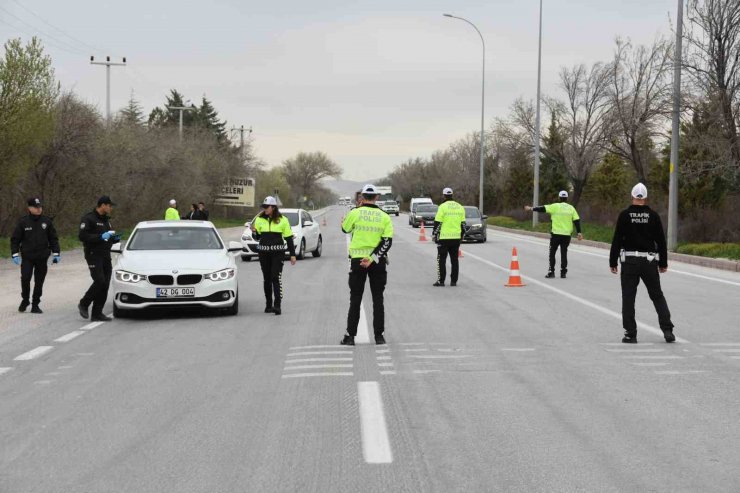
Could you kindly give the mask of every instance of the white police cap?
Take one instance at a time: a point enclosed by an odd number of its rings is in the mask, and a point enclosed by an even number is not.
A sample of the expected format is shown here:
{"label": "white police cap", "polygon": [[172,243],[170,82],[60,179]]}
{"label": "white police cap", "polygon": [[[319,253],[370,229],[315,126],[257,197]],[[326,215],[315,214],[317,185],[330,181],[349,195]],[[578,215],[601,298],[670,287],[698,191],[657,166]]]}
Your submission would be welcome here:
{"label": "white police cap", "polygon": [[569,196],[568,192],[565,190],[561,190],[559,193],[559,197],[562,198],[568,198]]}
{"label": "white police cap", "polygon": [[443,189],[443,195],[453,195],[453,190],[451,188],[447,187]]}
{"label": "white police cap", "polygon": [[633,198],[640,199],[645,199],[648,197],[648,193],[647,189],[645,185],[641,183],[637,183],[632,189],[631,194]]}
{"label": "white police cap", "polygon": [[176,200],[174,199],[172,199],[169,201],[169,205],[172,206],[176,205]]}
{"label": "white police cap", "polygon": [[277,202],[275,198],[276,197],[268,196],[263,201],[262,206],[277,206]]}
{"label": "white police cap", "polygon": [[372,195],[376,195],[378,194],[377,190],[375,186],[371,184],[366,184],[362,189],[362,194]]}

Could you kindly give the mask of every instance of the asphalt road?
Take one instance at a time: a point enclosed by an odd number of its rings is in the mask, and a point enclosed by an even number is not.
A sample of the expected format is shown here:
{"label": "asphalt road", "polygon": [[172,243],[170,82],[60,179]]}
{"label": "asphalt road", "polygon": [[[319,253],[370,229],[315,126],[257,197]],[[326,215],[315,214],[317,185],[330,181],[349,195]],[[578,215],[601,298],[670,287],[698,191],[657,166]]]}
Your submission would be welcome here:
{"label": "asphalt road", "polygon": [[[680,342],[666,345],[657,329],[657,318],[643,286],[638,293],[639,345],[621,345],[619,277],[609,273],[606,251],[573,245],[568,279],[545,279],[547,246],[544,240],[490,231],[488,244],[464,245],[459,287],[434,288],[436,250],[432,242],[421,242],[404,215],[393,220],[396,227],[386,293],[387,347],[361,343],[350,349],[337,345],[344,331],[348,304],[346,242],[338,227],[343,209],[331,209],[323,228],[324,256],[285,266],[283,315],[265,314],[258,263],[240,263],[240,313],[236,318],[205,313],[171,313],[90,326],[76,314],[75,304],[90,281],[79,253],[66,254],[63,263],[50,269],[42,315],[17,314],[18,272],[6,265],[0,269],[3,292],[0,304],[0,492],[25,492],[460,491],[739,491],[740,427],[738,420],[740,392],[739,274],[673,263],[662,281]],[[525,288],[505,288],[513,246],[517,246]],[[372,312],[368,289],[360,331],[367,338]]]}

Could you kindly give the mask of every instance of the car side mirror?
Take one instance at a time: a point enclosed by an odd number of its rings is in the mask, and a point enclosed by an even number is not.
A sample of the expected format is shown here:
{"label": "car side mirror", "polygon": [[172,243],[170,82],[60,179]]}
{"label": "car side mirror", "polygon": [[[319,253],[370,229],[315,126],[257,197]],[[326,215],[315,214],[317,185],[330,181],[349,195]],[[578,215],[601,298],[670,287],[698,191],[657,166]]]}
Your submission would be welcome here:
{"label": "car side mirror", "polygon": [[303,227],[308,227],[313,225],[314,224],[313,221],[306,221],[303,223]]}
{"label": "car side mirror", "polygon": [[121,254],[123,249],[123,242],[119,242],[117,243],[112,245],[111,249],[111,253]]}
{"label": "car side mirror", "polygon": [[486,215],[482,215],[482,220],[484,220],[484,221],[488,219],[488,216]]}
{"label": "car side mirror", "polygon": [[243,248],[241,243],[236,241],[230,241],[228,244],[228,252],[241,252]]}

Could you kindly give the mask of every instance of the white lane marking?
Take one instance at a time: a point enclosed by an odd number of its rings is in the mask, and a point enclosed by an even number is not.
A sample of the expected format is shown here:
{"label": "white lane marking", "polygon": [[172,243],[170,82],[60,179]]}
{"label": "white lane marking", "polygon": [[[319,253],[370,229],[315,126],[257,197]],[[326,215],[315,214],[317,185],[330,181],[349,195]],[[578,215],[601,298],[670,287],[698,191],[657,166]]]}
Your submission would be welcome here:
{"label": "white lane marking", "polygon": [[282,379],[293,378],[315,377],[334,376],[353,376],[353,372],[313,372],[309,373],[303,373],[285,374],[281,376]]}
{"label": "white lane marking", "polygon": [[740,346],[740,343],[700,343],[701,346],[716,347],[731,347]]}
{"label": "white lane marking", "polygon": [[[715,277],[708,276],[670,268],[668,272],[697,278],[726,284],[740,287],[740,282],[737,282]],[[496,230],[496,234],[520,241],[547,247],[548,243],[546,240],[536,241],[529,239],[525,239],[518,235],[503,233]],[[575,248],[572,247],[568,250],[578,253],[601,258],[608,259],[609,255],[586,251],[582,250],[576,246]],[[672,260],[672,262],[679,262],[681,261]]]}
{"label": "white lane marking", "polygon": [[413,373],[418,374],[425,374],[430,373],[441,372],[441,370],[431,369],[427,370],[413,370]]}
{"label": "white lane marking", "polygon": [[404,349],[404,351],[409,352],[421,352],[428,351],[428,349],[424,348],[406,348],[408,349]]}
{"label": "white lane marking", "polygon": [[60,343],[68,342],[83,334],[87,332],[80,330],[76,331],[74,331],[69,333],[54,340],[54,342],[62,342]]}
{"label": "white lane marking", "polygon": [[93,322],[81,327],[81,330],[91,330],[103,324],[105,322]]}
{"label": "white lane marking", "polygon": [[722,353],[740,353],[740,348],[735,348],[737,349],[714,349],[713,352]]}
{"label": "white lane marking", "polygon": [[[621,313],[616,312],[580,297],[528,276],[520,276],[531,283],[552,291],[570,299],[621,321],[622,317]],[[474,254],[470,253],[466,255],[504,272],[508,273],[509,269],[487,260]],[[657,335],[663,336],[663,332],[659,329],[639,321],[638,320],[637,326],[642,329]],[[682,343],[688,343],[689,341],[676,336],[676,341]]]}
{"label": "white lane marking", "polygon": [[465,358],[472,357],[472,355],[410,355],[409,357],[413,358],[422,359],[448,359]]}
{"label": "white lane marking", "polygon": [[0,375],[7,373],[13,369],[12,367],[0,367]]}
{"label": "white lane marking", "polygon": [[365,309],[364,302],[361,302],[360,309],[360,317],[358,326],[357,330],[357,334],[355,338],[355,344],[370,344],[369,328],[366,315]]}
{"label": "white lane marking", "polygon": [[382,375],[395,375],[396,373],[396,371],[394,370],[381,370],[380,373]]}
{"label": "white lane marking", "polygon": [[52,380],[41,380],[39,381],[35,381],[34,384],[47,385],[52,383],[54,381]]}
{"label": "white lane marking", "polygon": [[412,343],[406,342],[404,343],[399,343],[399,345],[406,346],[414,346],[423,345],[427,343]]}
{"label": "white lane marking", "polygon": [[44,375],[48,376],[58,376],[62,374],[62,372],[49,372]]}
{"label": "white lane marking", "polygon": [[666,370],[664,371],[655,371],[656,374],[661,375],[677,375],[694,374],[705,373],[708,371],[700,370],[678,371]]}
{"label": "white lane marking", "polygon": [[[619,346],[624,347],[626,343],[617,342],[615,343],[600,343],[600,345],[611,346]],[[640,342],[640,346],[649,346],[654,344],[655,343],[647,342]]]}
{"label": "white lane marking", "polygon": [[393,367],[394,365],[394,363],[390,362],[379,362],[378,365],[380,367]]}
{"label": "white lane marking", "polygon": [[354,366],[351,364],[319,364],[317,365],[308,365],[286,366],[284,367],[284,371],[300,370],[311,369],[331,369],[340,368],[342,369],[351,368]]}
{"label": "white lane marking", "polygon": [[604,349],[608,352],[621,353],[655,353],[664,352],[664,349]]}
{"label": "white lane marking", "polygon": [[64,366],[59,366],[58,369],[70,369],[75,367],[72,365],[66,365]]}
{"label": "white lane marking", "polygon": [[322,362],[336,362],[349,361],[353,361],[353,358],[338,358],[331,357],[327,358],[304,358],[298,359],[286,360],[285,364],[298,363]]}
{"label": "white lane marking", "polygon": [[503,348],[500,350],[504,351],[523,352],[534,351],[537,349],[535,348]]}
{"label": "white lane marking", "polygon": [[55,347],[51,346],[40,346],[32,350],[22,354],[13,359],[16,361],[26,361],[34,359],[51,351]]}
{"label": "white lane marking", "polygon": [[683,356],[671,355],[663,355],[659,356],[649,355],[626,355],[622,357],[625,359],[683,359]]}
{"label": "white lane marking", "polygon": [[363,455],[366,462],[372,464],[387,464],[392,463],[393,459],[384,413],[380,388],[378,382],[358,382],[358,390],[359,410],[361,426],[361,434],[363,449]]}
{"label": "white lane marking", "polygon": [[286,356],[289,358],[295,356],[301,356],[322,355],[327,355],[331,354],[340,355],[352,355],[354,351],[309,351],[290,353]]}
{"label": "white lane marking", "polygon": [[639,363],[633,362],[632,365],[636,366],[649,367],[667,366],[669,363],[663,362],[643,362]]}
{"label": "white lane marking", "polygon": [[326,349],[336,348],[336,344],[334,345],[318,345],[296,346],[288,348],[292,351],[293,350],[315,349],[317,349],[328,348]]}
{"label": "white lane marking", "polygon": [[390,349],[378,349],[376,346],[376,353],[389,353],[390,351]]}
{"label": "white lane marking", "polygon": [[386,360],[390,360],[393,358],[390,356],[376,356],[376,359],[379,361]]}

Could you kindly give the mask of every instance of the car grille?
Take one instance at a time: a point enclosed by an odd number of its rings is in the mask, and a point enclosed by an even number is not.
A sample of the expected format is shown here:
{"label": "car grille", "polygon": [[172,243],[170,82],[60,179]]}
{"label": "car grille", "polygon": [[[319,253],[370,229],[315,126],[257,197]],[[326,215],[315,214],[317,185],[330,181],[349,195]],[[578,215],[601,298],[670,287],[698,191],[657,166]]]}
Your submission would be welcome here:
{"label": "car grille", "polygon": [[191,274],[187,275],[182,275],[178,276],[177,281],[177,285],[191,285],[198,284],[202,279],[202,275],[198,274]]}
{"label": "car grille", "polygon": [[173,276],[169,275],[151,275],[147,277],[151,284],[165,286],[173,285],[174,281]]}

